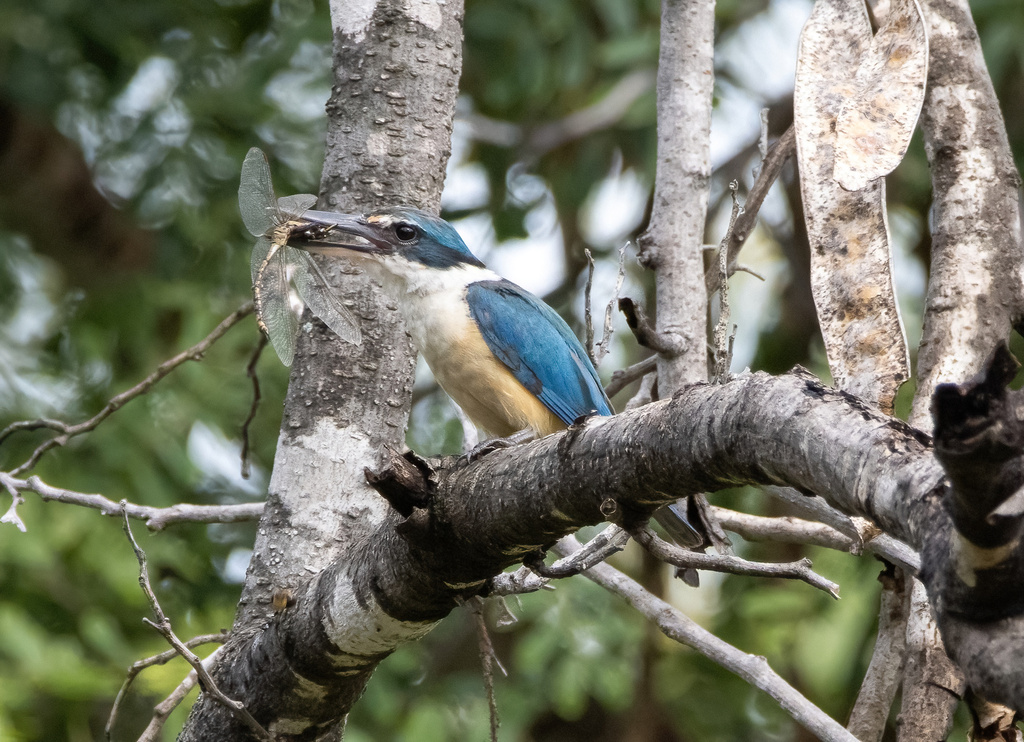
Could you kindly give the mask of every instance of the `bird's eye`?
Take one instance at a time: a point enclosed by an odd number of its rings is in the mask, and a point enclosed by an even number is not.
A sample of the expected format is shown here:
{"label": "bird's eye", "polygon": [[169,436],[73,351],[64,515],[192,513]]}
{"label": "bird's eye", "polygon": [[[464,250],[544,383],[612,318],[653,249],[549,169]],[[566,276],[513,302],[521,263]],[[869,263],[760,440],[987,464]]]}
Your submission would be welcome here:
{"label": "bird's eye", "polygon": [[413,226],[405,223],[401,223],[395,226],[395,233],[398,239],[403,242],[410,242],[417,237],[417,229]]}

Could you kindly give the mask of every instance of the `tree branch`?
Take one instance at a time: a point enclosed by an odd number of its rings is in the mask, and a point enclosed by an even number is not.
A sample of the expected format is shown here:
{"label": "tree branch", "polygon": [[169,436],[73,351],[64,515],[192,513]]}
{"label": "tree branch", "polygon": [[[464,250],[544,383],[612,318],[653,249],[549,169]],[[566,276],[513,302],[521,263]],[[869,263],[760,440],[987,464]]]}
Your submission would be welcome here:
{"label": "tree branch", "polygon": [[60,434],[39,445],[28,459],[9,473],[16,477],[33,468],[44,454],[53,448],[65,445],[71,438],[93,430],[109,416],[133,399],[146,393],[157,383],[179,366],[190,360],[199,361],[207,350],[233,326],[253,312],[253,304],[250,300],[222,321],[199,343],[160,364],[156,370],[135,386],[111,398],[98,413],[86,421],[72,425],[57,420],[45,419],[15,422],[0,432],[0,443],[15,432],[45,429],[54,430]]}
{"label": "tree branch", "polygon": [[0,472],[0,482],[6,487],[19,492],[28,491],[35,492],[44,501],[55,501],[99,510],[101,514],[112,517],[120,517],[124,512],[128,517],[144,521],[149,530],[156,531],[177,523],[231,523],[258,520],[264,508],[264,502],[227,505],[197,505],[181,503],[165,508],[137,505],[125,501],[115,502],[101,495],[83,493],[50,486],[35,476],[24,480],[15,478],[4,472]]}
{"label": "tree branch", "polygon": [[[805,698],[770,668],[764,658],[747,654],[720,639],[694,622],[673,606],[648,592],[637,583],[608,565],[601,562],[583,574],[588,578],[624,599],[633,607],[654,622],[664,634],[675,641],[691,647],[712,661],[738,675],[752,685],[766,692],[799,723],[824,742],[856,742],[855,738],[838,723]],[[572,536],[561,539],[555,548],[560,553],[568,555],[580,547]]]}

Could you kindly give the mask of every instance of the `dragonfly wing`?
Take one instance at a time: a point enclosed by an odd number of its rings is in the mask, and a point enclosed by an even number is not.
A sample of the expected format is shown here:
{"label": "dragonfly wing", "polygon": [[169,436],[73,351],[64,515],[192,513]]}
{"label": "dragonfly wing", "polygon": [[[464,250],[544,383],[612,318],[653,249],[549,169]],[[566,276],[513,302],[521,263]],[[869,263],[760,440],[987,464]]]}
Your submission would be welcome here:
{"label": "dragonfly wing", "polygon": [[264,235],[273,227],[282,221],[277,201],[274,196],[269,164],[263,152],[255,147],[250,149],[243,161],[238,195],[240,212],[246,227],[251,234],[258,237]]}
{"label": "dragonfly wing", "polygon": [[308,253],[292,248],[286,248],[289,254],[287,260],[293,264],[293,282],[300,296],[309,309],[343,340],[354,345],[361,345],[361,333],[356,319],[327,280],[316,263]]}
{"label": "dragonfly wing", "polygon": [[294,219],[298,219],[317,202],[317,196],[310,194],[298,194],[294,195],[282,197],[277,200],[278,209],[283,217],[282,221],[290,218]]}
{"label": "dragonfly wing", "polygon": [[[256,310],[271,343],[283,364],[289,367],[293,361],[296,342],[300,328],[298,316],[292,308],[290,303],[286,255],[287,248],[271,245],[271,250],[257,269],[253,284]],[[257,247],[264,241],[259,240]]]}

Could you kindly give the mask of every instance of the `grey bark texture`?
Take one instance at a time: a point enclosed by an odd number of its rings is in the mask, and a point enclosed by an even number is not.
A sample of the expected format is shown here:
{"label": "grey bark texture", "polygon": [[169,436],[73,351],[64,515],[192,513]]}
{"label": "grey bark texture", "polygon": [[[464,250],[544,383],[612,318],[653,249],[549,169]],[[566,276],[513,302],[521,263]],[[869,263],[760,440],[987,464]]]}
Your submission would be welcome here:
{"label": "grey bark texture", "polygon": [[1008,337],[1024,310],[1022,279],[1024,260],[1021,238],[1019,195],[1020,180],[1007,139],[1005,125],[985,62],[967,0],[923,0],[932,54],[921,124],[932,175],[933,199],[931,220],[932,254],[923,333],[918,358],[918,384],[911,424],[929,431],[928,401],[938,383],[963,381],[977,373],[994,347]]}
{"label": "grey bark texture", "polygon": [[[890,533],[927,552],[925,579],[931,601],[955,632],[950,653],[981,668],[974,674],[990,699],[1022,701],[1020,633],[1024,618],[1017,614],[1004,616],[998,626],[970,615],[969,600],[946,603],[947,594],[962,597],[971,585],[959,584],[953,532],[945,504],[952,490],[926,439],[912,429],[803,374],[775,378],[759,372],[719,386],[693,385],[672,398],[609,418],[593,418],[567,431],[520,447],[498,451],[468,464],[464,458],[428,462],[394,453],[388,468],[373,479],[393,508],[364,543],[296,590],[289,607],[274,614],[218,677],[224,691],[244,701],[252,714],[272,731],[310,740],[326,730],[324,719],[311,726],[308,704],[343,715],[357,698],[374,666],[402,642],[419,638],[467,596],[487,593],[490,577],[581,527],[611,517],[627,527],[644,522],[656,507],[676,497],[747,483],[772,483],[820,493],[848,513],[870,517]],[[951,605],[958,615],[946,616]]]}
{"label": "grey bark texture", "polygon": [[666,349],[658,358],[659,394],[667,396],[685,384],[707,379],[706,297],[703,260],[704,228],[710,184],[710,134],[713,84],[714,0],[663,0],[657,87],[658,155],[651,220],[645,233],[638,239],[640,263],[656,272],[657,310],[657,330],[660,345]]}
{"label": "grey bark texture", "polygon": [[[403,446],[416,358],[395,306],[361,274],[335,272],[341,294],[352,301],[363,332],[362,346],[343,345],[307,311],[290,380],[269,494],[230,641],[224,648],[214,676],[227,692],[265,710],[264,723],[271,732],[306,739],[340,727],[346,710],[361,691],[369,672],[357,672],[338,690],[329,680],[339,669],[319,665],[313,682],[289,672],[290,652],[280,659],[283,678],[264,671],[272,638],[264,634],[278,607],[290,605],[316,575],[364,542],[369,532],[387,516],[386,504],[365,484],[364,467],[379,467],[387,446]],[[450,148],[451,129],[461,67],[462,1],[440,4],[378,0],[359,7],[332,2],[334,84],[328,106],[327,152],[321,185],[321,206],[351,213],[401,202],[437,212]],[[236,720],[204,694],[195,704],[181,740],[248,738]],[[291,646],[302,658],[319,646],[314,640],[306,647]],[[323,632],[315,624],[305,623],[297,634]],[[264,676],[279,679],[277,687],[256,682]]]}
{"label": "grey bark texture", "polygon": [[[1024,303],[1021,274],[1024,263],[1021,241],[1019,197],[1020,181],[1006,135],[1005,126],[967,0],[922,0],[929,35],[930,61],[925,101],[920,122],[932,173],[933,199],[931,219],[932,253],[923,332],[918,354],[917,388],[910,418],[912,424],[930,432],[932,425],[929,402],[938,383],[964,380],[977,373],[994,346],[1009,336],[1010,328],[1019,321]],[[946,656],[933,613],[920,588],[913,589],[907,641],[908,655],[900,721],[900,739],[943,738],[949,731],[954,710],[965,689],[963,674]]]}

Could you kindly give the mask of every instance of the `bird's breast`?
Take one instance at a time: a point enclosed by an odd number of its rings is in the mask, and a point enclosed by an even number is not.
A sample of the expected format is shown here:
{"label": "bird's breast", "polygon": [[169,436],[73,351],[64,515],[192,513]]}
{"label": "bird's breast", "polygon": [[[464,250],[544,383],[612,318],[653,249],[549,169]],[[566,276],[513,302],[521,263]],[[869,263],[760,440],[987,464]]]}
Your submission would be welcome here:
{"label": "bird's breast", "polygon": [[440,385],[466,413],[474,423],[492,435],[506,436],[527,427],[533,428],[541,436],[564,429],[565,425],[532,393],[523,386],[506,366],[494,356],[469,313],[465,298],[465,285],[455,289],[411,297],[406,313],[406,323],[414,342]]}

